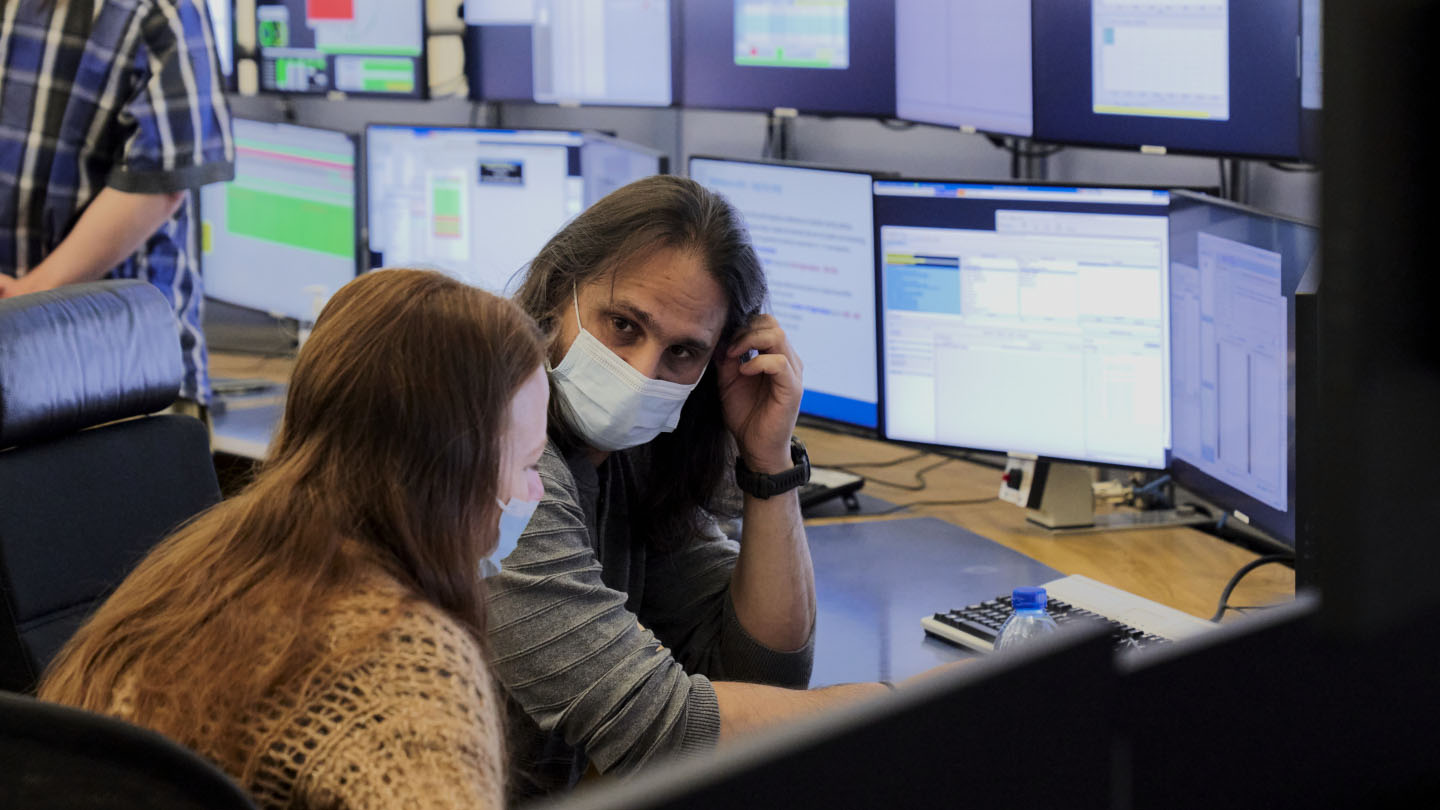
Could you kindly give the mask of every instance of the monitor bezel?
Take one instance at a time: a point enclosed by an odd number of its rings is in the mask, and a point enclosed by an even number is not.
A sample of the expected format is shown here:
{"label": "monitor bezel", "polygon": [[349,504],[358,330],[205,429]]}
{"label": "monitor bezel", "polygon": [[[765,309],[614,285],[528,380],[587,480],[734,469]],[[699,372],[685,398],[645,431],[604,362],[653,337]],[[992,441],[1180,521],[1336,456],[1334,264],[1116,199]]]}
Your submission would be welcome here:
{"label": "monitor bezel", "polygon": [[[1034,0],[1032,7],[1031,45],[1032,63],[1032,140],[1041,143],[1146,154],[1248,159],[1278,161],[1306,161],[1300,97],[1299,43],[1297,38],[1297,70],[1294,80],[1296,95],[1295,121],[1296,137],[1293,154],[1233,150],[1217,151],[1158,143],[1105,141],[1080,138],[1054,138],[1051,133],[1041,131],[1039,111],[1040,60],[1036,55],[1040,53],[1037,27],[1034,22],[1038,4],[1043,0]],[[1299,0],[1295,0],[1297,24],[1299,19]]]}
{"label": "monitor bezel", "polygon": [[[298,91],[266,89],[262,79],[265,51],[258,42],[258,33],[253,54],[257,69],[257,93],[266,96],[320,98],[327,98],[336,93],[344,98],[406,100],[430,100],[429,69],[429,32],[426,0],[417,0],[421,31],[421,50],[417,58],[416,92],[407,94],[358,91],[344,91],[333,88],[322,91]],[[253,2],[252,15],[258,15],[259,2]],[[258,31],[258,16],[252,16],[251,24]],[[236,62],[240,58],[237,51]],[[328,64],[332,57],[327,57]]]}
{"label": "monitor bezel", "polygon": [[[363,192],[362,166],[363,148],[360,136],[355,133],[333,128],[308,126],[282,121],[270,121],[239,116],[232,116],[232,121],[242,121],[276,127],[290,128],[343,135],[350,144],[354,155],[352,180],[355,228],[354,249],[354,277],[361,275],[366,269],[361,255],[366,251],[365,234],[362,230],[364,223],[364,212],[368,204]],[[234,307],[272,317],[271,313],[210,295],[203,285],[206,260],[203,248],[203,189],[195,189],[191,195],[194,213],[193,235],[197,246],[196,263],[202,278],[202,292],[205,298]],[[275,320],[299,320],[286,317]]]}
{"label": "monitor bezel", "polygon": [[[1284,514],[1233,486],[1210,475],[1191,463],[1174,456],[1172,439],[1170,474],[1176,486],[1227,515],[1243,514],[1246,525],[1293,549],[1305,544],[1301,508],[1304,477],[1301,461],[1306,434],[1300,418],[1306,403],[1303,382],[1299,377],[1302,360],[1298,353],[1304,340],[1297,306],[1304,306],[1296,300],[1303,296],[1319,294],[1314,290],[1303,289],[1309,284],[1318,284],[1319,278],[1309,279],[1308,268],[1296,280],[1296,289],[1287,292],[1287,353],[1295,359],[1286,366],[1295,390],[1290,392],[1287,419],[1293,423],[1295,434],[1287,447],[1289,519],[1292,529],[1284,532],[1286,518]],[[1312,267],[1318,267],[1321,229],[1315,224],[1300,218],[1269,212],[1222,198],[1182,191],[1172,193],[1171,206],[1179,198],[1193,204],[1207,205],[1237,214],[1310,229],[1315,232],[1315,255],[1312,259]],[[1318,347],[1307,345],[1312,350]]]}
{"label": "monitor bezel", "polygon": [[[871,181],[871,231],[875,234],[873,183],[877,180],[897,179],[898,175],[882,171],[837,167],[815,163],[759,158],[737,158],[706,154],[690,154],[686,162],[686,177],[693,177],[691,168],[695,160],[748,164],[780,168],[789,168],[850,174],[869,177]],[[801,411],[799,416],[811,425],[870,438],[882,437],[884,411],[883,404],[884,393],[880,383],[880,334],[881,326],[877,317],[875,324],[877,401],[876,406],[877,424],[873,427]],[[878,308],[880,291],[877,287],[873,294]],[[872,259],[872,279],[878,282],[879,277],[874,268]]]}
{"label": "monitor bezel", "polygon": [[[937,443],[892,437],[888,432],[884,326],[884,270],[879,217],[875,216],[874,242],[876,283],[877,367],[881,405],[879,435],[882,440],[902,446],[930,451],[998,454],[1021,453],[1044,461],[1100,467],[1112,469],[1154,472],[1168,469],[1171,454],[1168,440],[1164,452],[1164,460],[1159,467],[1031,452],[1004,448]],[[901,182],[921,184],[947,184],[1021,187],[1026,188],[1085,188],[1175,192],[1177,187],[1134,184],[1082,183],[1038,180],[1010,181],[982,179],[938,178],[907,177],[900,178]],[[1168,244],[1168,204],[1166,210]]]}
{"label": "monitor bezel", "polygon": [[[694,104],[689,96],[688,69],[684,51],[675,75],[681,86],[677,91],[677,104],[687,109],[718,111],[753,112],[772,114],[780,111],[831,118],[848,118],[890,120],[895,118],[897,105],[894,94],[896,88],[895,67],[895,15],[893,1],[885,0],[885,5],[889,7],[889,21],[890,33],[888,39],[891,52],[888,62],[890,73],[891,106],[887,109],[875,110],[844,109],[835,104],[829,107],[810,105],[771,106],[759,104],[729,104],[725,105],[705,104]],[[681,39],[683,48],[688,51],[690,21],[682,19]],[[794,70],[797,68],[767,68],[771,70]],[[882,65],[887,60],[879,60]]]}

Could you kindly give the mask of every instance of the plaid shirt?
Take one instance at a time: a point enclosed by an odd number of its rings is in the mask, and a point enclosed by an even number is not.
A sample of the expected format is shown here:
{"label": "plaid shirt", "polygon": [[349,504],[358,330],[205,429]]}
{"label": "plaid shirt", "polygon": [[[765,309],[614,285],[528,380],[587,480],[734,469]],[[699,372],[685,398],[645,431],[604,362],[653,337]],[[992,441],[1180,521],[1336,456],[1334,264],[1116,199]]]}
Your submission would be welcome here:
{"label": "plaid shirt", "polygon": [[[88,204],[106,186],[133,193],[171,193],[233,178],[234,148],[210,19],[203,0],[0,0],[0,272],[19,277],[38,265],[69,233]],[[167,295],[178,317],[186,377],[179,395],[204,402],[210,399],[205,346],[201,327],[202,293],[188,196],[178,213],[108,277],[146,279]]]}

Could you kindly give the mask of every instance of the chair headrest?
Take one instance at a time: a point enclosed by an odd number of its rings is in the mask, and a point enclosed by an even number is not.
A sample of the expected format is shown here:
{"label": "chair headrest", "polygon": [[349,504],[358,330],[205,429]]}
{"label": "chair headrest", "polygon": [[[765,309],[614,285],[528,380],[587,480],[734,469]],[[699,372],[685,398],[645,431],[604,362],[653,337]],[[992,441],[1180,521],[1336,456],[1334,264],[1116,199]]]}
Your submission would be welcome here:
{"label": "chair headrest", "polygon": [[136,280],[112,280],[63,287],[55,290],[0,300],[0,448],[29,443],[119,419],[150,413],[167,407],[176,399],[184,373],[175,315],[163,294],[149,283]]}

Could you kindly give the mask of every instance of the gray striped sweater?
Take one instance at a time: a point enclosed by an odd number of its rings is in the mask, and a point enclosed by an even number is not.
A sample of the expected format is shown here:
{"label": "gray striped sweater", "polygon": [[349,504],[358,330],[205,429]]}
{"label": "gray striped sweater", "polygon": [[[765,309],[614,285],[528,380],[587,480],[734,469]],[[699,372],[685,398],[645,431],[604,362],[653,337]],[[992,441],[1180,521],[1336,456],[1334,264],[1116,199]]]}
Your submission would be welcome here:
{"label": "gray striped sweater", "polygon": [[811,643],[796,652],[776,652],[755,641],[738,622],[730,595],[730,578],[740,547],[717,531],[669,545],[663,553],[630,532],[629,511],[637,506],[635,463],[642,463],[642,451],[613,452],[598,470],[580,453],[564,458],[552,442],[539,463],[546,494],[515,551],[503,561],[503,572],[490,579],[488,629],[493,671],[511,697],[508,750],[517,767],[511,782],[513,800],[573,786],[590,762],[602,773],[625,773],[667,756],[703,753],[716,745],[720,726],[717,700],[711,680],[737,680],[801,688],[808,684],[813,657]]}

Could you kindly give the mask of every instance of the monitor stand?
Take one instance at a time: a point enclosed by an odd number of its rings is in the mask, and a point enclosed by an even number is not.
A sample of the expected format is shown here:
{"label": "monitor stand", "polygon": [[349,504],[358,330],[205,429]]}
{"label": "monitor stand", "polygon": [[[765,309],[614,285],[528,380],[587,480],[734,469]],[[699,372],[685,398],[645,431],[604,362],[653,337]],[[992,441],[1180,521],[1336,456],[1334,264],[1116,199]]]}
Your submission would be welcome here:
{"label": "monitor stand", "polygon": [[1026,509],[1026,520],[1061,534],[1107,532],[1134,529],[1150,529],[1203,524],[1209,521],[1209,516],[1193,507],[1137,512],[1119,511],[1096,515],[1094,507],[1093,473],[1088,467],[1040,460],[1036,456],[1011,453],[1008,459],[999,494],[1001,499]]}

